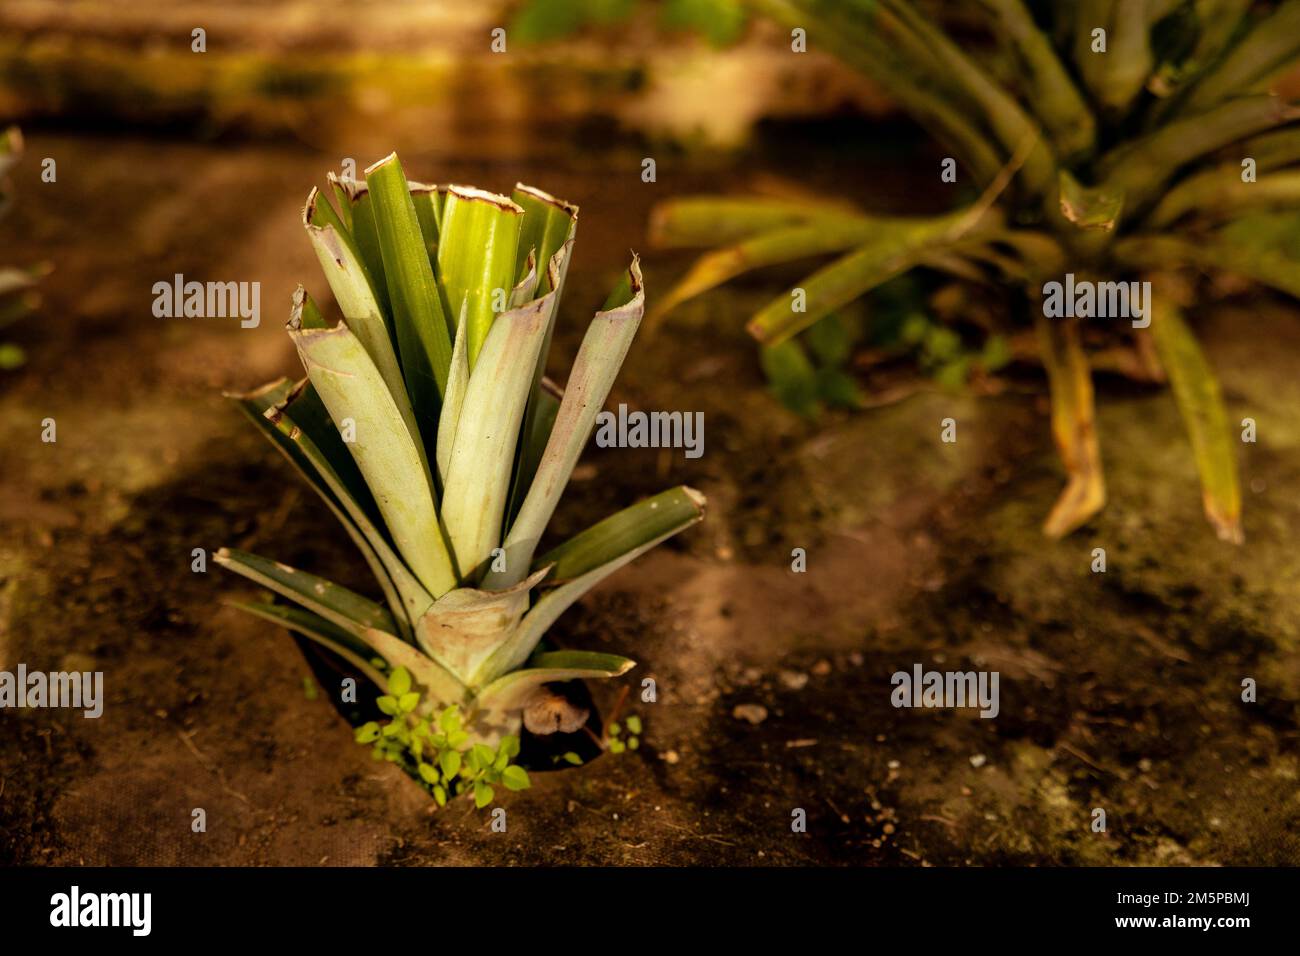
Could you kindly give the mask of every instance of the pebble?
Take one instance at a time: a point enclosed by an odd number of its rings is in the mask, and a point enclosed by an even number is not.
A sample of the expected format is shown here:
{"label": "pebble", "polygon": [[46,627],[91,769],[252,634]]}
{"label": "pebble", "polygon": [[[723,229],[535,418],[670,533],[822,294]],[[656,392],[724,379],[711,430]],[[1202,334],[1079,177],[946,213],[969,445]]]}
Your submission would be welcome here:
{"label": "pebble", "polygon": [[663,754],[663,758],[668,764],[673,765],[677,764],[680,759],[679,754],[674,750],[668,750]]}
{"label": "pebble", "polygon": [[825,676],[830,674],[832,670],[832,666],[829,660],[825,659],[820,659],[812,666],[812,674],[819,676]]}
{"label": "pebble", "polygon": [[796,691],[802,690],[807,684],[809,680],[809,675],[803,672],[790,670],[781,670],[779,674],[780,681],[786,688]]}
{"label": "pebble", "polygon": [[982,767],[987,761],[986,755],[980,754],[975,754],[969,758],[971,765],[975,768]]}
{"label": "pebble", "polygon": [[733,717],[737,719],[745,720],[754,725],[762,723],[768,717],[768,712],[766,708],[759,704],[739,704],[733,710]]}

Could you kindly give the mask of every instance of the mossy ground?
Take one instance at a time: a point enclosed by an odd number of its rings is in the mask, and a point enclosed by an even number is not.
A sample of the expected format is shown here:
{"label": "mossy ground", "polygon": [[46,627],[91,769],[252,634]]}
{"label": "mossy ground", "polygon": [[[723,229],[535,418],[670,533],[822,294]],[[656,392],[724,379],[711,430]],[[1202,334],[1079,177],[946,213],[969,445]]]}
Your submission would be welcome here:
{"label": "mossy ground", "polygon": [[[560,621],[558,642],[631,655],[657,684],[641,751],[534,778],[533,790],[504,796],[506,835],[464,808],[441,812],[396,768],[373,764],[324,694],[303,693],[310,666],[285,632],[220,604],[248,588],[217,568],[191,573],[191,549],[239,545],[365,588],[365,569],[327,511],[218,393],[295,372],[297,362],[279,324],[295,282],[324,285],[298,222],[300,199],[335,160],[299,147],[219,149],[33,133],[31,156],[59,156],[60,183],[42,186],[26,163],[11,231],[23,257],[56,261],[41,315],[16,332],[31,362],[0,387],[0,665],[104,670],[108,703],[99,721],[57,711],[0,713],[0,861],[33,863],[410,864],[543,863],[722,864],[1300,863],[1298,553],[1300,447],[1297,309],[1266,300],[1217,307],[1202,329],[1234,419],[1256,417],[1260,442],[1241,446],[1246,545],[1221,545],[1203,521],[1191,456],[1170,395],[1103,378],[1099,421],[1111,500],[1102,517],[1061,543],[1038,532],[1062,479],[1049,439],[1043,388],[1034,374],[995,399],[922,391],[894,405],[806,424],[767,398],[741,320],[760,289],[742,284],[686,311],[660,336],[636,344],[613,401],[706,413],[706,455],[692,462],[673,452],[589,450],[554,528],[569,533],[636,497],[684,480],[710,496],[708,521],[624,571]],[[451,163],[415,167],[412,175],[505,188],[522,177],[584,206],[553,371],[563,373],[582,324],[636,248],[653,200],[711,186],[715,176],[665,174],[653,189],[636,180],[639,153],[613,151],[562,168]],[[917,662],[933,668],[994,668],[1002,674],[1000,717],[893,709],[888,676]],[[262,281],[264,318],[254,331],[221,320],[161,320],[151,316],[151,284],[172,276]],[[684,260],[657,253],[644,259],[651,294],[666,287]],[[939,443],[941,418],[959,420],[957,446]],[[757,726],[732,716],[745,703],[767,709]],[[791,548],[807,548],[808,573],[790,572]],[[1259,681],[1259,703],[1240,702],[1242,678]],[[1090,573],[1092,548],[1107,549],[1108,573]],[[791,809],[807,810],[808,833],[791,833]],[[43,418],[57,420],[57,444],[39,441]],[[207,810],[207,833],[190,832],[193,808]],[[1090,831],[1094,807],[1107,810],[1107,833]]]}

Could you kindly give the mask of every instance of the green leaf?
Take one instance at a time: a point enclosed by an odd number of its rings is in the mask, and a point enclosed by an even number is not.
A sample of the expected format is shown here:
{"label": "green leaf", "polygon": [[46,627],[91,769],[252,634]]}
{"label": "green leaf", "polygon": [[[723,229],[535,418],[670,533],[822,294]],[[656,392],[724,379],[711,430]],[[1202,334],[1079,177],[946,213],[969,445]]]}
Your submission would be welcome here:
{"label": "green leaf", "polygon": [[357,743],[366,744],[374,742],[379,736],[379,724],[374,721],[370,721],[354,729],[354,738]]}
{"label": "green leaf", "polygon": [[531,487],[558,413],[562,398],[561,394],[555,384],[544,378],[530,399],[521,431],[519,452],[512,483],[508,512],[504,526],[508,528],[513,527],[524,498]]}
{"label": "green leaf", "polygon": [[456,776],[460,771],[462,764],[462,758],[461,753],[455,750],[445,750],[439,756],[439,764],[445,777],[450,779]]}
{"label": "green leaf", "polygon": [[574,651],[563,651],[536,655],[531,659],[529,668],[508,673],[498,678],[482,690],[478,696],[479,706],[490,712],[507,713],[524,707],[539,687],[547,683],[579,679],[594,679],[620,676],[635,666],[635,662],[617,655]]}
{"label": "green leaf", "polygon": [[575,752],[569,751],[562,755],[564,760],[570,764],[576,766],[582,765],[582,758]]}
{"label": "green leaf", "polygon": [[441,784],[433,787],[433,793],[436,801],[440,807],[445,807],[447,800],[447,794],[445,788]]}
{"label": "green leaf", "polygon": [[624,743],[620,740],[615,738],[608,741],[608,751],[614,754],[619,754],[624,752],[626,748]]}
{"label": "green leaf", "polygon": [[[386,319],[382,300],[376,296],[372,274],[362,263],[359,250],[329,205],[316,189],[309,195],[304,212],[304,224],[322,269],[348,326],[361,342],[388,388],[408,427],[412,428],[416,422],[393,344],[392,331]],[[290,328],[324,326],[309,312],[305,326],[295,310],[296,325],[292,318]]]}
{"label": "green leaf", "polygon": [[1240,522],[1241,498],[1233,447],[1233,439],[1218,382],[1197,341],[1168,295],[1153,296],[1151,332],[1161,360],[1168,374],[1174,397],[1190,438],[1201,482],[1205,514],[1221,540],[1241,543],[1243,536]]}
{"label": "green leaf", "polygon": [[414,711],[418,705],[420,700],[420,694],[417,692],[410,692],[400,696],[398,703],[400,711],[404,714]]}
{"label": "green leaf", "polygon": [[1146,136],[1113,149],[1101,158],[1098,169],[1106,177],[1102,185],[1114,195],[1125,194],[1127,208],[1135,212],[1144,210],[1149,201],[1157,196],[1161,188],[1179,169],[1211,151],[1224,147],[1243,137],[1262,132],[1300,116],[1300,111],[1279,97],[1262,95],[1235,99],[1201,114],[1173,122]]}
{"label": "green leaf", "polygon": [[443,710],[439,717],[439,725],[443,731],[449,734],[455,733],[461,729],[461,718],[459,708],[455,705],[450,705]]}
{"label": "green leaf", "polygon": [[293,601],[363,639],[367,629],[371,628],[396,633],[396,627],[392,616],[386,608],[348,589],[315,575],[247,552],[222,548],[212,556],[217,563],[258,583]]}
{"label": "green leaf", "polygon": [[505,539],[505,571],[488,573],[484,586],[503,589],[522,580],[528,572],[536,547],[561,498],[631,344],[643,314],[645,299],[638,259],[634,258],[627,274],[630,287],[629,301],[611,310],[597,313],[589,326],[571,370],[569,382],[536,473],[517,516]]}
{"label": "green leaf", "polygon": [[640,717],[632,713],[626,719],[626,726],[630,733],[638,735],[642,733],[643,726]]}
{"label": "green leaf", "polygon": [[453,314],[459,315],[463,304],[467,303],[468,366],[473,370],[496,317],[493,307],[494,294],[499,292],[503,299],[514,284],[516,273],[516,255],[524,210],[506,197],[474,188],[453,186],[448,189],[444,210],[438,257],[443,286]]}
{"label": "green leaf", "polygon": [[437,475],[440,486],[445,489],[457,430],[470,377],[468,361],[466,331],[466,309],[462,307],[455,337],[446,391],[439,418],[435,457]]}
{"label": "green leaf", "polygon": [[[879,230],[876,238],[819,270],[761,310],[749,321],[747,328],[763,344],[778,344],[889,279],[914,266],[923,258],[954,240],[970,210],[963,210],[946,216],[895,221],[890,229]],[[803,290],[802,303],[796,294]]]}
{"label": "green leaf", "polygon": [[374,206],[375,221],[407,387],[411,394],[418,418],[432,427],[438,420],[437,412],[446,389],[452,346],[431,264],[414,204],[400,162],[394,153],[367,169],[365,175]]}
{"label": "green leaf", "polygon": [[661,317],[682,303],[714,288],[745,272],[802,259],[842,252],[866,243],[883,228],[889,228],[889,220],[846,215],[824,215],[811,224],[799,224],[769,231],[746,239],[738,244],[711,252],[700,258],[681,281],[658,301],[647,324],[656,327]]}
{"label": "green leaf", "polygon": [[[262,434],[289,460],[335,515],[363,555],[383,590],[398,626],[404,636],[411,635],[411,611],[421,612],[433,601],[390,548],[370,517],[373,501],[350,455],[340,449],[337,459],[354,477],[348,485],[306,432],[281,412],[274,423],[265,415],[287,400],[295,386],[287,379],[280,379],[248,394],[227,394]],[[309,397],[319,410],[320,421],[329,423],[328,416],[308,381],[294,402],[295,416]],[[337,442],[338,434],[331,422],[326,433]]]}
{"label": "green leaf", "polygon": [[309,380],[304,380],[297,387],[284,378],[247,395],[232,395],[244,413],[293,464],[331,508],[364,556],[382,587],[403,636],[411,636],[411,624],[432,602],[432,598],[392,549],[385,534],[378,528],[378,512],[369,488]]}
{"label": "green leaf", "polygon": [[830,406],[850,408],[861,408],[864,402],[863,394],[852,376],[838,369],[819,369],[816,376],[817,394]]}
{"label": "green leaf", "polygon": [[1206,110],[1233,95],[1253,91],[1270,79],[1295,66],[1300,56],[1300,5],[1292,1],[1277,4],[1271,15],[1257,21],[1246,37],[1239,42],[1210,70],[1196,83],[1186,101],[1179,106],[1180,113],[1189,116]]}
{"label": "green leaf", "polygon": [[499,752],[505,754],[508,758],[512,759],[518,755],[520,751],[520,741],[518,736],[512,735],[507,735],[502,737],[499,746]]}
{"label": "green leaf", "polygon": [[622,732],[622,728],[618,722],[614,721],[608,725],[608,734],[612,737],[618,737]]}
{"label": "green leaf", "polygon": [[376,703],[381,712],[390,716],[395,716],[399,713],[398,704],[395,698],[390,695],[381,695],[376,699]]}
{"label": "green leaf", "polygon": [[516,262],[523,262],[531,251],[540,270],[536,294],[543,295],[554,288],[552,276],[548,267],[551,260],[575,234],[578,207],[534,187],[517,183],[510,198],[523,212],[516,252]]}
{"label": "green leaf", "polygon": [[505,768],[502,773],[502,782],[509,791],[519,791],[527,789],[532,785],[527,773],[523,768],[517,765],[512,765]]}
{"label": "green leaf", "polygon": [[416,637],[422,649],[463,681],[473,684],[473,676],[483,662],[511,635],[529,603],[531,589],[545,577],[547,572],[543,568],[524,581],[503,590],[456,589],[438,599],[417,624]]}
{"label": "green leaf", "polygon": [[393,670],[388,679],[388,690],[391,695],[398,697],[405,695],[409,692],[412,684],[410,672],[405,668],[399,666]]}
{"label": "green leaf", "polygon": [[482,665],[474,679],[476,683],[490,681],[521,665],[559,615],[595,585],[648,550],[703,518],[705,499],[699,492],[684,486],[679,486],[616,513],[576,536],[534,562],[534,566],[543,569],[553,566],[547,582],[560,585],[544,595],[523,618],[513,634]]}
{"label": "green leaf", "polygon": [[469,759],[471,768],[477,771],[485,770],[491,766],[495,758],[495,753],[493,749],[482,743],[476,743],[470,753]]}
{"label": "green leaf", "polygon": [[996,13],[1001,34],[1010,42],[1025,73],[1025,85],[1034,91],[1028,102],[1050,132],[1058,153],[1067,157],[1087,152],[1092,147],[1096,133],[1096,121],[1052,43],[1050,35],[1040,28],[1022,0],[981,0],[982,5]]}
{"label": "green leaf", "polygon": [[837,221],[857,214],[851,205],[837,200],[797,200],[744,197],[691,196],[677,198],[657,205],[652,212],[649,230],[651,244],[663,248],[671,248],[726,245],[778,230],[790,229],[820,219]]}
{"label": "green leaf", "polygon": [[517,441],[537,357],[556,296],[554,292],[524,307],[503,314],[491,328],[477,364],[472,366],[448,466],[441,514],[456,561],[465,580],[475,580],[489,559],[491,550],[499,546]]}
{"label": "green leaf", "polygon": [[425,587],[436,596],[454,588],[457,578],[438,521],[431,480],[419,435],[410,432],[374,365],[354,335],[343,324],[333,329],[290,331],[316,390],[336,425],[350,419],[355,425],[355,440],[347,445],[375,498],[397,548]]}
{"label": "green leaf", "polygon": [[775,345],[760,346],[760,364],[773,394],[789,410],[809,418],[815,417],[821,409],[819,398],[816,371],[801,343],[793,337]]}
{"label": "green leaf", "polygon": [[492,787],[485,783],[479,781],[474,784],[474,799],[476,808],[481,809],[485,808],[494,798],[494,791]]}
{"label": "green leaf", "polygon": [[421,762],[418,766],[418,772],[422,780],[431,786],[437,785],[439,781],[438,772],[434,767],[427,763]]}
{"label": "green leaf", "polygon": [[393,667],[403,666],[409,670],[414,682],[429,691],[422,709],[429,712],[436,706],[444,706],[458,701],[464,696],[465,687],[460,681],[436,662],[405,642],[391,634],[369,628],[363,639]]}

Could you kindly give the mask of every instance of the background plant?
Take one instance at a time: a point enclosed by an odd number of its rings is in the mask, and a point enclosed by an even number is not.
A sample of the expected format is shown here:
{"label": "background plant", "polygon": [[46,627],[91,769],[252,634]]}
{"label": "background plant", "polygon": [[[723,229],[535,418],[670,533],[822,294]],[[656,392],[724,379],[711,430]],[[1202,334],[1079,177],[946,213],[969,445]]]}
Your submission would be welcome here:
{"label": "background plant", "polygon": [[[38,278],[48,270],[43,267],[29,270],[0,266],[0,330],[28,314],[39,306],[40,298],[35,289]],[[21,158],[23,153],[23,139],[17,126],[0,131],[0,218],[6,213],[11,201],[11,182],[8,174]],[[22,365],[25,360],[25,353],[17,344],[0,342],[0,370],[9,370]]]}
{"label": "background plant", "polygon": [[[907,0],[754,0],[751,4],[874,79],[958,160],[961,179],[983,190],[975,202],[938,216],[876,216],[849,208],[841,201],[697,197],[667,202],[656,211],[651,233],[663,247],[715,246],[657,306],[660,314],[745,272],[816,257],[834,258],[752,315],[747,328],[766,350],[764,365],[792,368],[808,361],[802,332],[894,277],[917,268],[950,274],[965,282],[1020,286],[1028,298],[1051,391],[1053,434],[1070,479],[1043,527],[1055,537],[1077,528],[1101,508],[1106,498],[1088,358],[1078,320],[1045,321],[1037,298],[1043,281],[1072,270],[1081,279],[1151,279],[1156,313],[1150,329],[1124,331],[1163,366],[1192,440],[1207,517],[1221,538],[1240,542],[1240,493],[1225,411],[1217,383],[1182,313],[1195,290],[1173,270],[1230,271],[1292,295],[1300,295],[1300,137],[1295,106],[1270,91],[1270,83],[1300,63],[1300,1],[1258,5],[1240,0],[1084,0],[1072,4],[981,0],[965,13],[963,30],[981,30],[983,38],[947,30]],[[806,310],[792,310],[793,288],[806,291]],[[1245,159],[1253,159],[1259,181],[1243,181]],[[1096,29],[1106,31],[1106,52],[1094,51]]]}
{"label": "background plant", "polygon": [[560,614],[605,577],[702,517],[704,498],[683,485],[634,504],[538,556],[539,544],[640,323],[645,300],[636,259],[589,326],[563,392],[542,375],[573,246],[578,208],[522,184],[508,197],[473,188],[409,183],[395,154],[366,169],[364,183],[329,177],[337,208],[316,189],[308,196],[303,222],[344,318],[332,325],[300,286],[288,327],[308,375],[297,383],[282,379],[235,399],[251,420],[295,465],[343,524],[378,579],[384,604],[311,574],[243,551],[222,549],[216,560],[288,600],[237,605],[322,643],[387,692],[379,705],[395,720],[358,731],[385,758],[401,760],[444,797],[467,785],[477,798],[495,783],[528,785],[510,768],[523,716],[534,703],[555,701],[547,683],[621,675],[634,661],[614,654],[541,649],[542,637]]}

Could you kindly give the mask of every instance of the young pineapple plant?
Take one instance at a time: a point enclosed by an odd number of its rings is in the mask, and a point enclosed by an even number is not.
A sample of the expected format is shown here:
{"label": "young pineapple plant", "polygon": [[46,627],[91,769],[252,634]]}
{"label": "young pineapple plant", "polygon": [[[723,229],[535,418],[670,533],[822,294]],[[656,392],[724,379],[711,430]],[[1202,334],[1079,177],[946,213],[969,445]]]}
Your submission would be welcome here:
{"label": "young pineapple plant", "polygon": [[704,498],[683,485],[632,505],[541,554],[539,544],[641,321],[645,303],[636,258],[585,333],[563,393],[542,374],[574,244],[578,208],[523,184],[507,197],[475,188],[409,183],[395,153],[365,170],[364,182],[329,177],[334,202],[316,189],[307,198],[303,222],[343,318],[332,322],[300,285],[287,327],[307,373],[298,383],[283,378],[235,399],[251,420],[290,459],[343,525],[375,575],[384,600],[376,601],[305,571],[243,551],[222,549],[218,562],[269,589],[282,600],[237,605],[326,646],[387,692],[378,703],[393,721],[359,728],[358,740],[376,743],[376,755],[408,764],[443,802],[448,787],[471,788],[478,802],[496,780],[521,782],[508,763],[518,753],[521,722],[536,734],[579,729],[584,719],[546,687],[554,682],[619,676],[635,663],[614,654],[544,648],[542,640],[558,616],[595,585],[643,553],[703,518]]}
{"label": "young pineapple plant", "polygon": [[[32,312],[39,305],[40,297],[35,288],[38,279],[47,270],[43,268],[29,270],[0,266],[0,330]],[[23,139],[17,126],[0,131],[0,218],[8,211],[11,183],[7,174],[21,158],[23,151]],[[23,350],[15,344],[0,342],[0,371],[13,369],[23,364],[25,357]]]}
{"label": "young pineapple plant", "polygon": [[800,334],[899,274],[921,268],[952,274],[960,281],[1018,287],[1026,294],[1017,311],[1031,313],[1051,395],[1053,432],[1069,481],[1043,526],[1049,536],[1065,535],[1087,521],[1106,501],[1090,369],[1080,318],[1045,318],[1044,285],[1068,272],[1088,282],[1151,281],[1146,327],[1091,323],[1088,337],[1122,335],[1156,380],[1168,379],[1190,435],[1208,519],[1222,539],[1241,541],[1241,499],[1227,418],[1217,382],[1183,314],[1193,288],[1187,273],[1226,271],[1300,297],[1300,110],[1276,93],[1276,81],[1300,65],[1300,2],[1252,3],[1247,0],[1081,0],[1077,3],[982,0],[963,9],[960,37],[908,0],[751,0],[750,6],[804,32],[809,45],[830,51],[870,76],[946,148],[959,183],[975,185],[982,193],[972,204],[938,216],[877,217],[833,201],[699,197],[670,201],[656,209],[651,235],[661,246],[714,246],[662,300],[652,318],[750,270],[819,257],[831,260],[752,315],[747,328],[764,348],[764,367],[792,375],[814,373]]}

